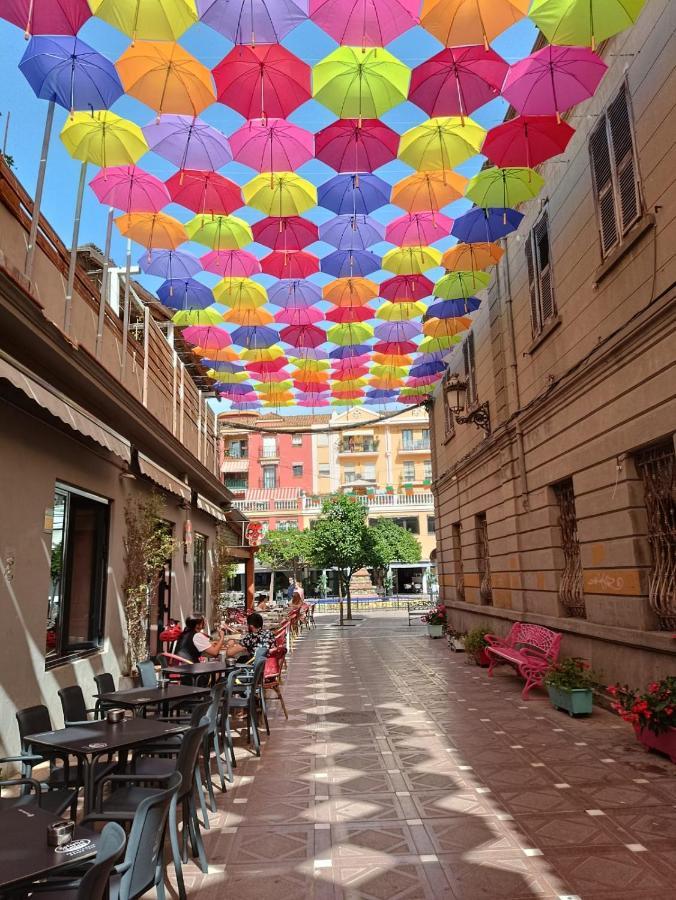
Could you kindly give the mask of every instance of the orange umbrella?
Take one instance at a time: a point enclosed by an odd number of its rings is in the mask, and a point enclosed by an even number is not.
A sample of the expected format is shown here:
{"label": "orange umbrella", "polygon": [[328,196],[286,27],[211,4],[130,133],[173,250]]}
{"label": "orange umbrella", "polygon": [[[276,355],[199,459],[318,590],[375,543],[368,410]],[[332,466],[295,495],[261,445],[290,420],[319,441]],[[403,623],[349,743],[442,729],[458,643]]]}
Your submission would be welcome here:
{"label": "orange umbrella", "polygon": [[170,215],[160,212],[158,213],[129,213],[118,217],[115,222],[121,234],[149,249],[165,249],[174,250],[189,239],[182,223]]}
{"label": "orange umbrella", "polygon": [[459,244],[449,249],[443,254],[441,264],[448,272],[483,270],[497,264],[505,252],[499,245],[494,243],[479,242],[471,244]]}
{"label": "orange umbrella", "polygon": [[410,213],[416,213],[428,211],[437,211],[463,196],[467,182],[466,178],[452,171],[444,170],[415,173],[403,179],[392,187],[391,203],[404,209]]}
{"label": "orange umbrella", "polygon": [[116,68],[126,92],[155,110],[158,114],[169,113],[196,116],[217,100],[211,72],[193,56],[176,43],[164,42],[139,41],[128,48],[117,61]]}
{"label": "orange umbrella", "polygon": [[231,347],[216,348],[208,346],[208,339],[204,346],[193,347],[193,352],[196,356],[201,358],[208,357],[211,361],[224,362],[233,362],[240,359],[239,354]]}
{"label": "orange umbrella", "polygon": [[482,44],[488,49],[489,42],[525,16],[528,10],[530,0],[424,0],[420,17],[420,24],[448,47]]}
{"label": "orange umbrella", "polygon": [[275,321],[273,315],[266,310],[261,308],[251,309],[236,307],[224,314],[223,321],[245,326],[258,326],[267,325]]}
{"label": "orange umbrella", "polygon": [[404,385],[405,381],[403,378],[394,376],[380,376],[382,377],[372,378],[369,383],[369,387],[373,389],[380,389],[387,390],[400,387]]}
{"label": "orange umbrella", "polygon": [[472,320],[468,317],[459,317],[455,318],[432,318],[426,321],[423,325],[423,331],[425,335],[433,337],[455,337],[468,329],[472,325]]}
{"label": "orange umbrella", "polygon": [[397,354],[373,353],[373,360],[375,364],[385,365],[404,366],[411,365],[413,361],[413,356],[406,354]]}
{"label": "orange umbrella", "polygon": [[378,296],[378,286],[373,282],[365,278],[357,277],[338,278],[324,287],[322,293],[323,299],[339,307],[361,306]]}

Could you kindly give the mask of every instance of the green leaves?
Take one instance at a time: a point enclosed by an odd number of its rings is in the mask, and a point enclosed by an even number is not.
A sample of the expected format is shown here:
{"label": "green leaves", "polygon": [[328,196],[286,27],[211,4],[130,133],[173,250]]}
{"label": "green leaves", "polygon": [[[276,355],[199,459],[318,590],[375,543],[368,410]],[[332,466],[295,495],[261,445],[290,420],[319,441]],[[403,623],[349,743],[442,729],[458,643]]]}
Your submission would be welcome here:
{"label": "green leaves", "polygon": [[369,550],[367,541],[366,510],[365,506],[352,497],[337,495],[330,498],[324,503],[321,516],[309,533],[311,557],[317,566],[323,568],[338,567],[343,573],[343,580],[348,580],[352,573],[368,563]]}
{"label": "green leaves", "polygon": [[369,560],[367,564],[375,568],[384,569],[394,562],[415,563],[420,561],[422,553],[420,543],[412,533],[388,519],[380,519],[371,527],[367,529],[367,536]]}
{"label": "green leaves", "polygon": [[310,557],[310,532],[304,531],[290,530],[288,531],[274,531],[268,532],[266,543],[262,545],[258,552],[259,559],[265,565],[272,569],[293,569],[294,576],[298,577],[299,570],[309,563]]}

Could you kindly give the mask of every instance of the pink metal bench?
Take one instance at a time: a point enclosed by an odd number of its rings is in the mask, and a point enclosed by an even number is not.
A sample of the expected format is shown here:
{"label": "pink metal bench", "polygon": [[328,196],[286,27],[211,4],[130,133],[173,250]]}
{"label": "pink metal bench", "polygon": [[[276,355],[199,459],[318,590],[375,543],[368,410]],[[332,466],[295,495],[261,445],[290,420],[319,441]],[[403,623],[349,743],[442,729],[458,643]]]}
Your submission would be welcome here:
{"label": "pink metal bench", "polygon": [[492,676],[494,667],[499,664],[508,664],[513,666],[526,681],[521,698],[526,699],[529,691],[542,683],[548,670],[558,659],[562,635],[542,626],[518,622],[513,624],[507,636],[503,639],[489,633],[485,636],[488,646],[486,650],[490,660],[487,675]]}

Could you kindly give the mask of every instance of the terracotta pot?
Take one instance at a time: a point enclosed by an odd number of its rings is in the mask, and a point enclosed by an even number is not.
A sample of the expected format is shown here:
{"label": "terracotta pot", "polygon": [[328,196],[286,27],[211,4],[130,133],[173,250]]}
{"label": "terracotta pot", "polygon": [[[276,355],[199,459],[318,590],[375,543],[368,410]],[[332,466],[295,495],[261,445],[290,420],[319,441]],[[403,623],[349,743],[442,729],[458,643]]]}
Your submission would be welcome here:
{"label": "terracotta pot", "polygon": [[642,745],[650,750],[656,750],[664,754],[669,757],[672,763],[676,764],[676,728],[672,728],[665,732],[660,734],[656,734],[649,729],[645,728],[641,728],[635,725],[634,728],[637,738]]}

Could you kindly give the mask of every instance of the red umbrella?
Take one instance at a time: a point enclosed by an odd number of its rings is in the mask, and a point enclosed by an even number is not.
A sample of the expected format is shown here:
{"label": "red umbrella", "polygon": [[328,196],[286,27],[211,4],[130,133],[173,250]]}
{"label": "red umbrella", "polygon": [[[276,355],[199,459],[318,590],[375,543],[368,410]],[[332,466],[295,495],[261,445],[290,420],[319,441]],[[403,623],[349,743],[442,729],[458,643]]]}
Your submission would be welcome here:
{"label": "red umbrella", "polygon": [[312,274],[319,272],[319,259],[312,254],[302,251],[274,251],[261,259],[261,263],[263,272],[281,279],[303,279]]}
{"label": "red umbrella", "polygon": [[434,290],[434,282],[422,275],[398,275],[382,282],[380,286],[380,297],[393,302],[408,302],[421,300],[432,295]]}
{"label": "red umbrella", "polygon": [[213,215],[228,215],[244,205],[241,188],[231,180],[216,172],[186,169],[182,169],[170,177],[165,183],[173,201],[198,214],[209,213]]}
{"label": "red umbrella", "polygon": [[313,307],[290,307],[281,310],[275,314],[275,321],[281,323],[289,325],[311,325],[323,320],[324,316],[322,312]]}
{"label": "red umbrella", "polygon": [[23,29],[26,38],[32,35],[76,35],[82,25],[91,17],[92,13],[86,0],[7,0],[2,6],[0,17]]}
{"label": "red umbrella", "polygon": [[356,369],[361,367],[367,365],[370,360],[370,354],[362,354],[358,356],[350,357],[333,361],[332,366],[332,373],[344,372]]}
{"label": "red umbrella", "polygon": [[298,390],[306,393],[323,394],[328,391],[329,386],[328,381],[322,382],[305,381],[300,379],[293,381],[294,387]]}
{"label": "red umbrella", "polygon": [[543,116],[530,116],[522,115],[511,119],[489,130],[481,150],[490,161],[501,167],[517,167],[522,166],[532,168],[563,152],[574,134],[574,130],[567,122],[559,121],[555,115]]}
{"label": "red umbrella", "polygon": [[501,88],[509,68],[507,62],[493,50],[482,45],[447,48],[413,69],[408,99],[423,109],[430,117],[447,116],[466,116],[479,107],[499,96]]}
{"label": "red umbrella", "polygon": [[380,341],[375,344],[373,348],[374,352],[378,353],[399,355],[402,354],[414,353],[417,349],[417,345],[411,341]]}
{"label": "red umbrella", "polygon": [[315,134],[315,154],[317,158],[339,172],[372,172],[379,167],[395,159],[397,155],[400,137],[398,133],[377,119],[365,119],[360,122],[356,119],[340,119]]}
{"label": "red umbrella", "polygon": [[249,278],[254,274],[260,273],[262,269],[259,260],[250,252],[243,250],[215,250],[209,252],[199,259],[204,270],[221,276],[225,278]]}
{"label": "red umbrella", "polygon": [[386,230],[385,240],[400,246],[415,246],[428,245],[449,235],[453,224],[453,219],[439,213],[430,211],[403,215],[388,224]]}
{"label": "red umbrella", "polygon": [[369,306],[362,306],[360,307],[340,307],[333,309],[326,314],[326,319],[334,323],[361,322],[367,321],[374,317],[375,311]]}
{"label": "red umbrella", "polygon": [[252,229],[255,241],[276,250],[291,251],[300,250],[319,239],[318,228],[313,222],[298,216],[291,216],[286,218],[270,217],[261,220],[253,225]]}
{"label": "red umbrella", "polygon": [[343,381],[366,376],[369,372],[368,366],[358,366],[353,368],[334,371],[331,373],[334,380],[339,381]]}
{"label": "red umbrella", "polygon": [[311,98],[311,71],[308,65],[279,44],[261,44],[254,46],[236,45],[213,70],[218,100],[238,112],[246,119],[266,118],[270,116],[284,118],[299,106]]}
{"label": "red umbrella", "polygon": [[245,363],[245,369],[252,372],[263,375],[269,373],[274,373],[278,372],[284,368],[287,362],[286,357],[280,357],[273,360],[267,360]]}
{"label": "red umbrella", "polygon": [[326,333],[324,330],[315,325],[308,325],[304,326],[289,326],[281,330],[280,335],[280,339],[294,347],[301,348],[314,348],[325,342],[327,338]]}

